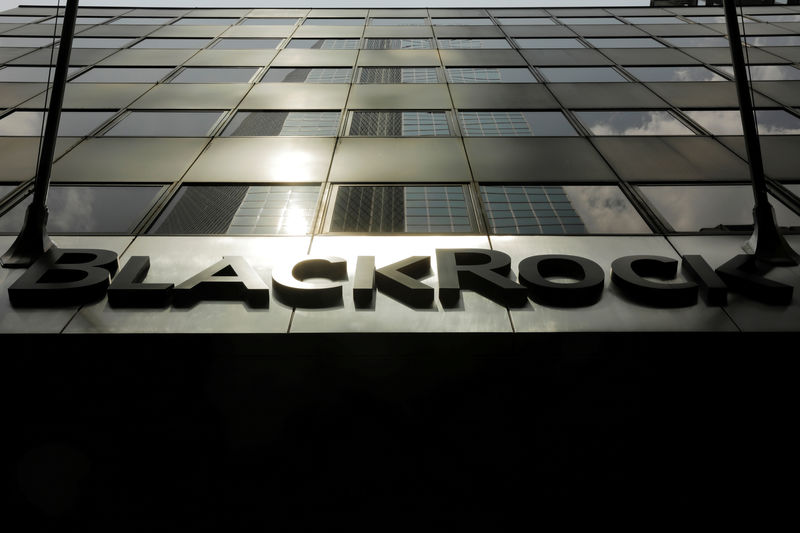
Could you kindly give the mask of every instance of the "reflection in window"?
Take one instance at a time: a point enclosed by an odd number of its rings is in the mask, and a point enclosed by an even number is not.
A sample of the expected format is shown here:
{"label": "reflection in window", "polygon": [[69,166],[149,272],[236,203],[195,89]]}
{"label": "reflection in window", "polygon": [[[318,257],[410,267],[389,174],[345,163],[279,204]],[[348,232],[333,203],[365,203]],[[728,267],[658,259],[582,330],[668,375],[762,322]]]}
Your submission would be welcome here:
{"label": "reflection in window", "polygon": [[282,68],[274,67],[269,69],[261,81],[263,83],[282,82],[309,83],[350,83],[352,75],[352,68],[334,67],[320,67],[316,68],[312,67]]}
{"label": "reflection in window", "polygon": [[423,38],[391,38],[387,39],[377,38],[366,38],[365,49],[397,50],[406,49],[432,49],[431,39]]}
{"label": "reflection in window", "polygon": [[[753,217],[752,212],[754,203],[752,188],[748,185],[673,185],[666,186],[639,186],[640,190],[666,222],[676,231],[694,232],[699,231],[752,231]],[[794,213],[778,200],[771,198],[770,203],[774,208],[777,221],[781,227],[793,227],[800,230],[800,216]]]}
{"label": "reflection in window", "polygon": [[[771,80],[775,81],[782,80],[800,80],[800,69],[787,65],[748,65],[747,70],[748,79],[759,81],[766,81]],[[734,76],[733,68],[730,66],[717,66],[718,69],[724,72],[733,78]],[[0,70],[0,75],[3,73]]]}
{"label": "reflection in window", "polygon": [[582,124],[594,134],[600,136],[623,135],[695,135],[692,131],[667,111],[576,111],[575,114]]}
{"label": "reflection in window", "polygon": [[126,46],[134,40],[130,38],[107,38],[77,37],[73,39],[73,48],[95,48],[99,49],[106,48],[121,48]]}
{"label": "reflection in window", "polygon": [[359,39],[337,39],[327,38],[325,39],[291,39],[286,47],[289,48],[312,49],[354,50],[358,49]]}
{"label": "reflection in window", "polygon": [[210,48],[217,49],[231,49],[235,50],[254,49],[275,49],[283,39],[254,38],[250,39],[246,38],[221,38],[213,44]]}
{"label": "reflection in window", "polygon": [[648,82],[670,82],[674,81],[678,82],[685,81],[726,81],[725,78],[702,66],[660,66],[656,67],[625,67],[625,69],[641,81]]}
{"label": "reflection in window", "polygon": [[16,185],[14,185],[0,184],[0,201],[1,201],[12,191],[16,188]]}
{"label": "reflection in window", "polygon": [[642,16],[638,17],[632,16],[623,18],[628,22],[632,24],[686,24],[686,22],[674,16]]}
{"label": "reflection in window", "polygon": [[[63,111],[61,115],[58,132],[59,136],[83,136],[88,135],[113,116],[116,112],[110,111]],[[41,136],[42,126],[46,112],[38,111],[16,111],[0,119],[0,136]]]}
{"label": "reflection in window", "polygon": [[304,235],[311,232],[320,189],[319,185],[281,185],[259,186],[235,185],[187,185],[180,189],[148,233],[159,235],[226,234],[232,235],[253,234]]}
{"label": "reflection in window", "polygon": [[223,132],[222,136],[336,136],[339,127],[340,111],[238,111]]}
{"label": "reflection in window", "polygon": [[235,24],[240,19],[236,18],[211,18],[189,17],[185,17],[174,22],[173,25],[210,25],[227,26]]}
{"label": "reflection in window", "polygon": [[586,46],[577,39],[573,38],[516,38],[515,40],[520,48],[544,49],[567,48],[583,48]]}
{"label": "reflection in window", "polygon": [[650,48],[663,47],[663,44],[651,38],[644,38],[633,37],[629,38],[593,38],[587,39],[592,45],[598,48]]}
{"label": "reflection in window", "polygon": [[539,70],[547,80],[551,82],[624,82],[628,80],[611,67],[560,67],[550,68],[540,67]]}
{"label": "reflection in window", "polygon": [[309,18],[304,21],[304,25],[346,26],[356,26],[364,24],[364,18]]}
{"label": "reflection in window", "polygon": [[253,67],[222,67],[218,68],[210,67],[186,67],[179,74],[170,80],[170,83],[234,83],[238,82],[245,83],[250,82],[258,69]]}
{"label": "reflection in window", "polygon": [[502,25],[554,25],[555,23],[552,19],[544,17],[501,17],[496,20]]}
{"label": "reflection in window", "polygon": [[254,18],[245,18],[241,24],[242,25],[287,25],[292,26],[296,24],[299,18],[293,17],[288,17],[258,18],[252,17]]}
{"label": "reflection in window", "polygon": [[358,79],[358,83],[367,84],[421,83],[438,83],[438,73],[436,67],[363,67],[360,71]]}
{"label": "reflection in window", "polygon": [[104,135],[111,136],[191,137],[201,137],[209,135],[224,114],[222,111],[165,111],[134,111],[129,113],[119,122],[110,128]]}
{"label": "reflection in window", "polygon": [[[47,82],[49,77],[51,83],[54,76],[55,68],[26,66],[9,66],[4,68],[0,69],[0,82]],[[70,67],[67,74],[70,75],[81,69]]]}
{"label": "reflection in window", "polygon": [[494,23],[488,18],[432,18],[432,24],[436,26],[439,25],[445,26],[446,25],[491,25]]}
{"label": "reflection in window", "polygon": [[43,18],[40,16],[8,16],[2,15],[0,18],[0,23],[7,24],[22,24],[39,21]]}
{"label": "reflection in window", "polygon": [[468,210],[466,198],[463,187],[459,186],[340,186],[335,189],[335,197],[332,201],[333,208],[327,230],[333,232],[398,233],[460,233],[473,231],[473,225]]}
{"label": "reflection in window", "polygon": [[[0,47],[25,47],[36,48],[53,44],[53,38],[37,37],[0,37]],[[56,43],[59,41],[56,38]]]}
{"label": "reflection in window", "polygon": [[211,39],[168,38],[146,38],[136,44],[131,48],[142,49],[198,49],[206,47],[211,41]]}
{"label": "reflection in window", "polygon": [[730,42],[724,37],[705,37],[695,36],[693,37],[675,37],[663,38],[669,43],[674,46],[679,48],[688,47],[728,47]]}
{"label": "reflection in window", "polygon": [[578,134],[560,111],[511,111],[460,111],[458,115],[464,136],[574,136]]}
{"label": "reflection in window", "polygon": [[428,19],[423,18],[373,18],[369,21],[371,25],[386,26],[407,26],[414,25],[412,26],[425,25]]}
{"label": "reflection in window", "polygon": [[558,19],[561,23],[569,25],[578,25],[601,24],[622,24],[621,20],[611,17],[559,17]]}
{"label": "reflection in window", "polygon": [[502,49],[511,48],[510,44],[505,39],[495,38],[470,38],[446,39],[438,38],[439,48],[444,49]]}
{"label": "reflection in window", "polygon": [[388,137],[450,136],[450,131],[446,111],[353,111],[348,135],[355,136]]}
{"label": "reflection in window", "polygon": [[[52,233],[89,233],[128,234],[132,232],[153,204],[164,187],[160,186],[69,186],[55,184],[50,187],[48,197],[48,231]],[[0,219],[0,233],[17,233],[21,228],[31,196],[17,205]]]}
{"label": "reflection in window", "polygon": [[764,15],[755,15],[755,17],[761,21],[768,22],[800,22],[800,14],[766,14]]}
{"label": "reflection in window", "polygon": [[174,19],[172,17],[166,18],[168,17],[121,17],[111,22],[110,24],[123,24],[146,25],[161,25],[169,22]]}
{"label": "reflection in window", "polygon": [[[740,112],[736,110],[688,110],[683,113],[714,135],[743,135]],[[793,115],[783,110],[756,110],[756,121],[759,134],[764,135],[800,135],[800,118]]]}
{"label": "reflection in window", "polygon": [[800,46],[800,35],[779,35],[757,36],[748,36],[745,38],[745,42],[749,45],[756,46]]}
{"label": "reflection in window", "polygon": [[452,83],[534,83],[538,81],[527,68],[505,67],[454,67],[446,69],[448,81]]}
{"label": "reflection in window", "polygon": [[[725,17],[720,15],[721,16],[687,16],[688,19],[694,22],[700,23],[711,24],[725,24],[726,22]],[[745,23],[750,23],[755,21],[745,17],[744,20]],[[741,22],[742,17],[737,16],[737,21]]]}
{"label": "reflection in window", "polygon": [[70,81],[70,83],[98,82],[115,83],[155,83],[162,79],[173,70],[171,67],[167,68],[129,67],[122,68],[110,67],[94,67],[85,73]]}
{"label": "reflection in window", "polygon": [[480,187],[481,194],[491,231],[495,234],[547,234],[650,233],[649,228],[617,186],[536,186],[492,185]]}

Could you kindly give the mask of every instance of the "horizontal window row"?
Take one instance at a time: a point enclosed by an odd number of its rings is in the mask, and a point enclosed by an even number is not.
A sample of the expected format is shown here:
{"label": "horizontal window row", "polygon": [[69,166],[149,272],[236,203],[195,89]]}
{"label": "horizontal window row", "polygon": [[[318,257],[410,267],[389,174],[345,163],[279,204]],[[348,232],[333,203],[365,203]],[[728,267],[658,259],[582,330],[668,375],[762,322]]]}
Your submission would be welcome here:
{"label": "horizontal window row", "polygon": [[[315,136],[334,137],[339,135],[342,113],[338,110],[238,110],[228,119],[229,112],[221,110],[188,111],[180,110],[134,110],[119,114],[115,111],[67,111],[62,112],[59,131],[60,136],[203,137],[217,134],[223,136]],[[353,110],[348,113],[344,131],[350,136],[389,137],[449,136],[458,135],[452,117],[456,116],[461,135],[468,137],[574,136],[581,134],[563,111],[517,110],[459,110],[454,114],[448,110]],[[628,110],[572,111],[571,114],[587,133],[595,136],[684,135],[710,134],[715,135],[742,135],[741,118],[738,109],[695,110],[687,109],[678,114],[668,110]],[[800,135],[800,118],[782,109],[760,109],[755,112],[760,135]],[[0,136],[37,136],[41,134],[45,112],[18,110],[0,118]]]}
{"label": "horizontal window row", "polygon": [[[494,25],[495,21],[502,25],[602,25],[627,23],[636,25],[657,24],[685,24],[689,23],[720,24],[725,22],[724,16],[706,15],[690,16],[627,16],[615,17],[611,16],[575,17],[564,16],[554,17],[502,17],[451,17],[371,17],[367,19],[358,17],[327,18],[313,17],[304,18],[302,24],[312,26],[358,26],[366,24],[384,26],[415,26],[432,24],[445,26]],[[120,17],[82,16],[77,18],[77,24],[90,25],[100,24],[155,25],[174,25],[227,26],[239,24],[246,25],[295,25],[300,21],[300,17],[206,17],[188,16],[176,19],[172,17]],[[63,19],[59,17],[45,17],[6,15],[0,17],[0,23],[21,24],[33,23],[50,24],[61,24]],[[744,23],[763,22],[800,22],[800,14],[757,14],[743,17]]]}
{"label": "horizontal window row", "polygon": [[[479,201],[473,201],[470,187],[465,185],[334,185],[328,196],[327,209],[320,208],[321,185],[183,185],[144,232],[150,235],[306,235],[314,232],[319,218],[323,233],[477,233],[482,219],[491,234],[527,235],[648,234],[653,232],[632,203],[617,185],[481,185],[478,189]],[[165,186],[53,185],[49,197],[49,232],[54,233],[130,234],[140,230],[146,216],[165,192]],[[665,227],[674,232],[746,232],[752,229],[752,190],[748,185],[638,185],[638,190]],[[0,219],[0,233],[11,234],[20,231],[28,198],[7,209]],[[771,198],[779,225],[787,231],[800,232],[800,216],[776,199]],[[795,193],[800,192],[800,185],[789,185]],[[0,195],[12,187],[0,185]]]}

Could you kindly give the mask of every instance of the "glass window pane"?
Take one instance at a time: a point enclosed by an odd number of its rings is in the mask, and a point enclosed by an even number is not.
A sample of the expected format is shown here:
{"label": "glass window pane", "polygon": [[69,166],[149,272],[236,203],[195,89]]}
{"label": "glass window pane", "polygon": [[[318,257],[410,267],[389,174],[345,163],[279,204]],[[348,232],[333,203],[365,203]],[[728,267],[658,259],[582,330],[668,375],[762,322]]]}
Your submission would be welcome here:
{"label": "glass window pane", "polygon": [[159,235],[215,234],[241,235],[264,234],[303,235],[310,233],[313,224],[320,189],[320,185],[265,185],[251,186],[243,185],[213,186],[189,185],[180,189],[148,233]]}
{"label": "glass window pane", "polygon": [[496,20],[502,25],[554,25],[555,23],[552,19],[543,17],[501,17]]}
{"label": "glass window pane", "polygon": [[459,111],[459,118],[464,136],[574,136],[578,134],[560,111]]}
{"label": "glass window pane", "polygon": [[[0,37],[0,47],[26,47],[35,48],[52,45],[54,39],[45,37]],[[56,43],[59,41],[56,38]]]}
{"label": "glass window pane", "polygon": [[[162,190],[162,186],[66,186],[55,184],[50,187],[48,197],[48,232],[53,233],[108,233],[125,234],[130,233],[141,220]],[[15,207],[0,219],[0,233],[17,233],[21,228],[27,207],[30,202],[30,197]]]}
{"label": "glass window pane", "polygon": [[336,26],[356,26],[364,24],[364,18],[309,18],[304,21],[303,25],[313,25]]}
{"label": "glass window pane", "polygon": [[436,67],[365,67],[360,70],[358,83],[368,84],[375,83],[383,84],[404,83],[438,83],[438,73]]}
{"label": "glass window pane", "polygon": [[[714,135],[742,135],[741,117],[739,110],[687,110],[683,113]],[[756,110],[756,119],[759,135],[800,135],[800,118],[782,110]]]}
{"label": "glass window pane", "polygon": [[0,18],[0,23],[19,24],[34,22],[42,20],[42,16],[24,16],[2,15]]}
{"label": "glass window pane", "polygon": [[143,49],[198,49],[203,48],[211,42],[211,39],[196,39],[174,38],[146,38],[133,46],[132,48]]}
{"label": "glass window pane", "polygon": [[[89,134],[113,116],[116,112],[110,111],[63,111],[60,118],[58,135],[63,136],[84,136]],[[46,113],[41,111],[16,111],[0,119],[0,136],[40,136],[42,132],[42,124]]]}
{"label": "glass window pane", "polygon": [[452,83],[535,83],[537,80],[527,68],[500,67],[467,67],[465,68],[450,68],[446,69],[448,81]]}
{"label": "glass window pane", "polygon": [[761,15],[754,15],[758,20],[768,22],[800,22],[800,14],[765,14]]}
{"label": "glass window pane", "polygon": [[[800,69],[787,65],[748,65],[748,78],[752,80],[761,81],[796,80],[800,80]],[[734,76],[733,69],[731,66],[717,66],[715,67],[732,77]]]}
{"label": "glass window pane", "polygon": [[73,41],[73,48],[122,48],[134,41],[134,39],[128,38],[86,38],[76,37]]}
{"label": "glass window pane", "polygon": [[261,81],[262,83],[269,82],[294,82],[317,83],[350,83],[352,72],[352,68],[322,67],[317,68],[309,67],[285,68],[274,67],[269,69]]}
{"label": "glass window pane", "polygon": [[[78,16],[80,17],[76,17],[76,25],[91,25],[104,23],[112,19],[109,17],[82,17]],[[63,17],[54,17],[40,22],[42,24],[63,24]]]}
{"label": "glass window pane", "polygon": [[238,111],[223,132],[222,136],[336,136],[339,128],[340,111]]}
{"label": "glass window pane", "polygon": [[424,25],[427,23],[427,19],[423,18],[373,18],[369,21],[371,25],[388,26],[395,26],[414,25],[412,26]]}
{"label": "glass window pane", "polygon": [[328,232],[397,233],[460,233],[473,231],[473,225],[468,211],[464,189],[460,186],[339,186],[336,190]]}
{"label": "glass window pane", "polygon": [[213,44],[210,48],[217,49],[274,49],[281,43],[282,39],[278,39],[256,38],[252,39],[242,38],[221,38]]}
{"label": "glass window pane", "polygon": [[[707,15],[709,16],[687,16],[686,18],[694,22],[708,24],[725,24],[726,22],[725,17],[721,15],[717,16]],[[746,17],[744,17],[745,23],[750,23],[754,21]],[[741,17],[737,16],[737,20],[741,21]]]}
{"label": "glass window pane", "polygon": [[488,18],[432,18],[432,25],[491,25],[494,23]]}
{"label": "glass window pane", "polygon": [[583,48],[586,46],[577,39],[571,38],[516,38],[515,40],[520,48],[531,48],[535,49],[556,48]]}
{"label": "glass window pane", "polygon": [[[639,188],[661,216],[677,231],[711,231],[715,230],[730,231],[752,231],[753,217],[752,212],[754,203],[752,189],[749,185],[671,185],[667,186],[640,186]],[[774,208],[778,224],[783,227],[800,227],[800,216],[792,212],[782,203],[773,198],[769,201]]]}
{"label": "glass window pane", "polygon": [[291,39],[286,47],[289,48],[312,49],[358,49],[359,39]]}
{"label": "glass window pane", "polygon": [[134,83],[155,83],[162,79],[174,69],[170,68],[156,68],[134,67],[119,68],[113,67],[95,67],[74,79],[69,83],[80,82]]}
{"label": "glass window pane", "polygon": [[800,46],[800,35],[770,35],[768,36],[747,36],[745,40],[747,44],[754,46]]}
{"label": "glass window pane", "polygon": [[170,80],[170,83],[224,83],[249,82],[258,70],[257,68],[249,67],[223,67],[219,68],[205,67],[189,67],[183,69],[177,76]]}
{"label": "glass window pane", "polygon": [[589,186],[522,186],[503,185],[499,186],[481,186],[481,194],[492,234],[538,234],[553,233],[557,234],[642,233],[651,233],[647,225],[618,187],[611,185]]}
{"label": "glass window pane", "polygon": [[623,82],[629,81],[611,67],[575,67],[541,68],[540,66],[539,70],[548,81],[553,82]]}
{"label": "glass window pane", "polygon": [[275,17],[273,18],[245,18],[241,24],[244,25],[295,25],[299,19],[292,17]]}
{"label": "glass window pane", "polygon": [[110,136],[143,136],[162,137],[173,136],[200,137],[207,136],[223,114],[223,111],[132,111],[103,135]]}
{"label": "glass window pane", "polygon": [[686,24],[686,22],[674,16],[642,16],[640,17],[623,17],[626,21],[632,24]]}
{"label": "glass window pane", "polygon": [[662,67],[625,67],[626,70],[640,80],[646,82],[692,81],[727,81],[723,77],[715,73],[706,67],[698,66],[664,66]]}
{"label": "glass window pane", "polygon": [[669,43],[678,48],[685,47],[728,47],[729,43],[726,37],[675,37],[663,38]]}
{"label": "glass window pane", "polygon": [[462,39],[438,39],[439,48],[444,49],[500,49],[511,48],[509,42],[504,39],[482,38],[464,38]]}
{"label": "glass window pane", "polygon": [[603,136],[614,135],[695,135],[692,131],[667,111],[576,111],[575,114],[582,124],[595,135]]}
{"label": "glass window pane", "polygon": [[622,24],[621,20],[611,17],[559,17],[558,19],[561,23],[569,25],[605,24]]}
{"label": "glass window pane", "polygon": [[177,25],[233,25],[240,19],[236,18],[211,18],[191,17],[188,17],[177,20],[172,24]]}
{"label": "glass window pane", "polygon": [[349,131],[350,136],[395,137],[444,136],[450,136],[450,130],[445,111],[353,111]]}
{"label": "glass window pane", "polygon": [[431,39],[423,38],[389,38],[387,39],[367,38],[365,49],[432,49]]}
{"label": "glass window pane", "polygon": [[171,17],[122,17],[115,20],[109,24],[120,24],[153,25],[159,25],[166,24],[174,19]]}
{"label": "glass window pane", "polygon": [[[0,69],[0,82],[47,82],[49,77],[51,83],[55,73],[55,68],[44,67],[11,66]],[[68,68],[68,75],[74,74],[80,68]]]}
{"label": "glass window pane", "polygon": [[663,44],[651,38],[591,38],[587,40],[594,46],[598,48],[647,48],[664,47]]}

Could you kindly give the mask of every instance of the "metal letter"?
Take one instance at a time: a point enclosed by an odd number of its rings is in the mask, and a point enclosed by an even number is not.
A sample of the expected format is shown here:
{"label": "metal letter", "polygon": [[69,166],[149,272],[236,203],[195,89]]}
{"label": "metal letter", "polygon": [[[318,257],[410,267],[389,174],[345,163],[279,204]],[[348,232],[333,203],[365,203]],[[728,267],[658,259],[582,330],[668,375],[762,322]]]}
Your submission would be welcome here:
{"label": "metal letter", "polygon": [[770,305],[787,305],[791,303],[793,294],[793,287],[789,285],[764,278],[762,274],[769,270],[767,267],[760,268],[763,264],[758,261],[756,257],[746,254],[742,254],[735,257],[716,269],[716,272],[730,288],[751,298]]}
{"label": "metal letter", "polygon": [[612,264],[612,281],[630,298],[641,303],[658,307],[684,307],[696,304],[699,290],[698,285],[692,282],[676,283],[661,283],[648,280],[643,277],[653,277],[665,280],[674,279],[677,273],[678,261],[667,257],[634,255],[615,259]]}
{"label": "metal letter", "polygon": [[369,307],[372,303],[374,298],[375,284],[375,260],[374,256],[359,256],[357,260],[353,290],[353,295],[354,303],[356,308],[364,308]]}
{"label": "metal letter", "polygon": [[718,276],[701,255],[685,255],[682,259],[682,265],[684,270],[699,284],[701,296],[708,305],[717,305],[722,306],[727,304],[727,286],[723,280]]}
{"label": "metal letter", "polygon": [[174,283],[143,283],[150,266],[149,256],[133,256],[128,260],[123,268],[114,278],[107,292],[109,305],[116,307],[161,308],[168,306],[171,300]]}
{"label": "metal letter", "polygon": [[188,307],[202,300],[239,300],[246,301],[251,307],[266,308],[269,304],[269,290],[266,284],[242,256],[225,256],[222,260],[182,283],[174,288],[174,306]]}
{"label": "metal letter", "polygon": [[[272,282],[277,296],[287,305],[310,308],[331,307],[342,304],[342,284],[337,282],[347,280],[347,264],[345,260],[337,257],[317,258],[312,257],[301,261],[293,265],[277,267],[272,271]],[[323,278],[333,281],[325,284],[305,282],[310,278]]]}
{"label": "metal letter", "polygon": [[430,256],[413,256],[378,269],[376,273],[377,286],[380,291],[391,296],[413,308],[431,308],[434,298],[434,289],[416,280],[430,274]]}
{"label": "metal letter", "polygon": [[439,284],[439,298],[443,306],[450,307],[457,305],[461,289],[471,289],[501,305],[516,307],[524,306],[527,301],[527,289],[505,277],[509,274],[511,261],[508,255],[500,251],[484,249],[436,249]]}
{"label": "metal letter", "polygon": [[[532,299],[538,303],[558,307],[579,307],[590,306],[601,299],[604,283],[604,270],[596,263],[583,257],[568,255],[540,255],[526,258],[519,264],[519,278],[522,284],[528,287]],[[551,281],[545,278],[558,276],[573,278],[580,281],[566,283],[559,283]]]}

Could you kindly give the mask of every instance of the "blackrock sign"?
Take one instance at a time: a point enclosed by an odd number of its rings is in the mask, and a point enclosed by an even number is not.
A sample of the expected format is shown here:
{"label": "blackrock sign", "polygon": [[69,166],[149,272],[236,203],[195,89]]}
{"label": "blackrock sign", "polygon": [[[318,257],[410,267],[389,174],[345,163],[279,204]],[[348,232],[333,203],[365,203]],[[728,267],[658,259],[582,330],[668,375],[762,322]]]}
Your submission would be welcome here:
{"label": "blackrock sign", "polygon": [[[241,300],[253,309],[269,309],[270,290],[266,282],[242,256],[227,256],[186,280],[177,280],[173,283],[148,283],[146,279],[150,264],[149,256],[132,256],[120,271],[116,252],[99,249],[60,249],[54,248],[29,268],[8,289],[11,304],[17,307],[57,307],[87,304],[108,297],[109,306],[120,308],[142,308],[187,307],[206,300]],[[525,306],[528,300],[553,307],[574,308],[592,306],[603,297],[605,272],[593,259],[572,255],[531,255],[518,264],[517,282],[511,279],[511,258],[507,253],[495,250],[465,248],[460,249],[436,249],[435,254],[438,279],[438,299],[443,307],[457,306],[463,290],[471,290],[502,305],[514,308]],[[792,299],[793,287],[764,277],[765,272],[751,256],[742,254],[713,269],[701,255],[684,255],[681,260],[655,255],[629,255],[617,258],[611,263],[611,281],[630,300],[653,307],[676,308],[695,305],[700,296],[707,305],[726,305],[729,290],[771,305],[788,305]],[[357,256],[352,287],[354,306],[369,309],[378,290],[412,308],[429,309],[437,296],[435,288],[420,281],[431,273],[431,256],[412,256],[376,269],[375,256]],[[347,260],[337,257],[301,257],[271,271],[273,295],[286,305],[304,308],[321,308],[341,305],[345,283],[348,279]],[[675,281],[680,265],[690,281]]]}

